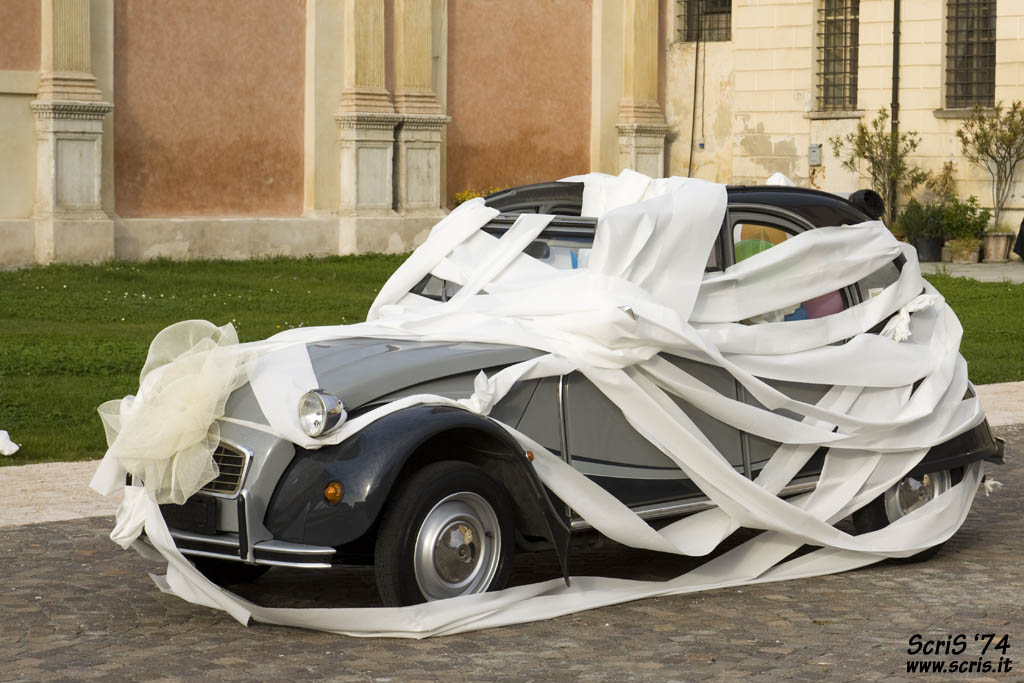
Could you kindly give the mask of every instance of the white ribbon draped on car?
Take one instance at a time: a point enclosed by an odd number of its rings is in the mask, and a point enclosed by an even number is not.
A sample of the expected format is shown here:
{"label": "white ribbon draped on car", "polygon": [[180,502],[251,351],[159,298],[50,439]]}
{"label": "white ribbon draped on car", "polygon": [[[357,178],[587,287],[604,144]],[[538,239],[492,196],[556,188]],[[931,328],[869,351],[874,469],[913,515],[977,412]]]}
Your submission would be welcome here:
{"label": "white ribbon draped on car", "polygon": [[[585,183],[583,214],[600,218],[588,267],[560,271],[523,253],[553,217],[523,214],[500,239],[480,229],[498,213],[475,199],[452,211],[383,286],[364,324],[289,330],[260,343],[238,344],[231,330],[195,320],[172,326],[155,338],[137,395],[101,406],[110,447],[92,483],[103,494],[123,486],[125,470],[141,475],[146,487],[127,487],[112,539],[168,561],[167,576],[154,577],[161,589],[198,604],[224,610],[244,624],[251,620],[364,636],[424,637],[536,620],[641,598],[834,573],[921,551],[948,539],[961,526],[982,478],[981,463],[967,467],[960,483],[884,529],[855,537],[832,526],[894,485],[922,459],[929,448],[979,424],[985,418],[977,398],[964,398],[968,385],[966,364],[959,352],[962,327],[937,291],[921,277],[914,249],[899,244],[879,221],[807,231],[720,272],[705,273],[705,264],[723,223],[726,187],[693,179],[658,179],[626,171],[618,177],[594,174],[568,179]],[[704,557],[738,527],[764,532],[670,581],[654,582],[574,576],[569,587],[560,579],[403,608],[288,609],[257,606],[209,582],[175,548],[157,504],[183,501],[212,478],[210,466],[227,395],[249,380],[268,424],[245,423],[312,449],[338,443],[386,414],[419,403],[450,404],[485,415],[517,381],[579,370],[617,406],[635,429],[676,463],[716,506],[655,530],[614,497],[524,434],[503,425],[522,446],[536,454],[533,464],[543,483],[602,534],[627,546]],[[350,420],[337,432],[313,440],[296,423],[298,397],[319,385],[305,348],[311,342],[357,336],[517,344],[547,353],[477,380],[474,395],[460,401],[429,395],[409,396]],[[823,318],[749,325],[740,322],[853,284],[902,255],[907,259],[898,280],[867,301]],[[739,429],[782,444],[754,481],[737,472],[679,407],[674,396]],[[661,351],[723,367],[765,408],[725,397],[659,356]],[[829,448],[816,490],[786,500],[777,496],[821,445]],[[796,401],[770,386],[765,379],[833,386],[816,405]],[[443,304],[409,292],[429,273],[462,287]],[[819,548],[794,559],[786,559],[805,544]],[[889,318],[882,335],[866,332]]]}

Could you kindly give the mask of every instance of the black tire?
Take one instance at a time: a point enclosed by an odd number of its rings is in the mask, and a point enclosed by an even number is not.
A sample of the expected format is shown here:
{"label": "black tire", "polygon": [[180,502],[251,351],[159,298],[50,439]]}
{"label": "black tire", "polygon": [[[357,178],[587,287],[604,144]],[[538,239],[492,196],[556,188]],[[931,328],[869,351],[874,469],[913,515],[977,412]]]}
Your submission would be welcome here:
{"label": "black tire", "polygon": [[238,585],[250,583],[262,577],[271,567],[264,565],[251,565],[240,562],[203,557],[190,558],[197,569],[207,578],[214,583],[220,586]]}
{"label": "black tire", "polygon": [[398,486],[382,516],[375,547],[374,568],[378,591],[385,606],[400,606],[503,588],[507,584],[514,544],[514,509],[506,491],[480,468],[464,462],[444,461],[428,465],[417,471]]}
{"label": "black tire", "polygon": [[[903,515],[894,506],[891,496],[897,495],[897,489],[902,485],[915,482],[923,482],[925,477],[941,477],[949,485],[941,486],[938,494],[961,481],[963,474],[962,467],[949,470],[943,470],[918,477],[906,477],[880,496],[864,507],[852,514],[854,524],[857,534],[863,534],[879,530],[887,526]],[[915,554],[904,558],[889,558],[892,563],[914,563],[929,560],[939,552],[945,544],[941,543]],[[886,496],[890,496],[890,503],[887,511]]]}

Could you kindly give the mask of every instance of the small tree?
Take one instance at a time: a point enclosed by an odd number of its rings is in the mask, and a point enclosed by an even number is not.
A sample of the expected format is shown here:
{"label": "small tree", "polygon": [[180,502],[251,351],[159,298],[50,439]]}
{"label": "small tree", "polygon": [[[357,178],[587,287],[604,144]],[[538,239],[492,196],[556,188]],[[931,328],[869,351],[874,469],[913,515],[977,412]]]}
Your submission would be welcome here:
{"label": "small tree", "polygon": [[[834,156],[839,159],[844,167],[856,173],[860,171],[860,162],[865,161],[872,188],[881,195],[886,204],[886,224],[894,227],[898,213],[898,199],[901,194],[909,194],[930,177],[928,172],[907,162],[907,157],[920,145],[920,139],[916,132],[900,133],[895,145],[888,125],[889,113],[883,108],[868,125],[858,121],[856,131],[845,136],[836,136],[829,138]],[[890,196],[891,181],[896,184],[896,196]]]}
{"label": "small tree", "polygon": [[1013,183],[1019,167],[1024,158],[1024,105],[1019,101],[1013,101],[1008,109],[1003,107],[1001,102],[995,105],[993,113],[989,115],[979,106],[975,107],[971,115],[956,132],[962,146],[964,157],[988,172],[992,180],[992,195],[995,224],[998,228],[1002,209],[1009,198]]}

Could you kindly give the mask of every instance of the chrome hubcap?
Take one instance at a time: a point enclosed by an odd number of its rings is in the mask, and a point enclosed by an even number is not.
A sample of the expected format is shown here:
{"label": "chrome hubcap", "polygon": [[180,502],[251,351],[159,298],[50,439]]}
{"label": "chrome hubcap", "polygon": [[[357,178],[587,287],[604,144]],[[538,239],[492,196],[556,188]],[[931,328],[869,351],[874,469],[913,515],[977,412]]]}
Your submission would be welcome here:
{"label": "chrome hubcap", "polygon": [[937,496],[951,488],[952,483],[949,471],[941,471],[918,476],[904,478],[885,493],[884,498],[885,510],[890,522],[895,521],[923,505]]}
{"label": "chrome hubcap", "polygon": [[431,601],[486,591],[497,572],[502,541],[497,516],[493,508],[483,497],[471,492],[458,492],[450,495],[438,502],[425,517],[416,539],[413,564],[417,583],[424,597]]}
{"label": "chrome hubcap", "polygon": [[434,567],[441,579],[450,584],[456,584],[465,581],[471,574],[477,563],[479,550],[475,540],[479,531],[462,520],[448,526],[437,538],[434,549]]}

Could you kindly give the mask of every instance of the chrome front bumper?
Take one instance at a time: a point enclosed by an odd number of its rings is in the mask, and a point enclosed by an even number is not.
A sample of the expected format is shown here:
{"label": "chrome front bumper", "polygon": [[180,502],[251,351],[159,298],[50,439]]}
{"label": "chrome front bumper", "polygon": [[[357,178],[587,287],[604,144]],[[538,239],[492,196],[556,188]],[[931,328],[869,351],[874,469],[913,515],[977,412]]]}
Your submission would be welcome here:
{"label": "chrome front bumper", "polygon": [[257,542],[251,546],[251,556],[243,557],[248,548],[246,543],[240,543],[239,534],[231,533],[221,533],[214,535],[208,535],[174,529],[168,529],[179,551],[186,556],[208,557],[249,564],[307,568],[331,568],[335,549],[330,547],[308,545],[272,540]]}
{"label": "chrome front bumper", "polygon": [[[300,544],[267,538],[270,534],[259,521],[264,513],[259,501],[252,501],[248,489],[241,489],[233,501],[220,496],[218,501],[205,496],[192,497],[182,506],[161,506],[170,533],[179,551],[186,556],[207,557],[249,564],[309,568],[330,568],[336,551],[333,547]],[[238,532],[216,530],[216,506],[234,503]],[[196,516],[186,514],[179,516],[168,508],[185,511],[193,510]]]}

